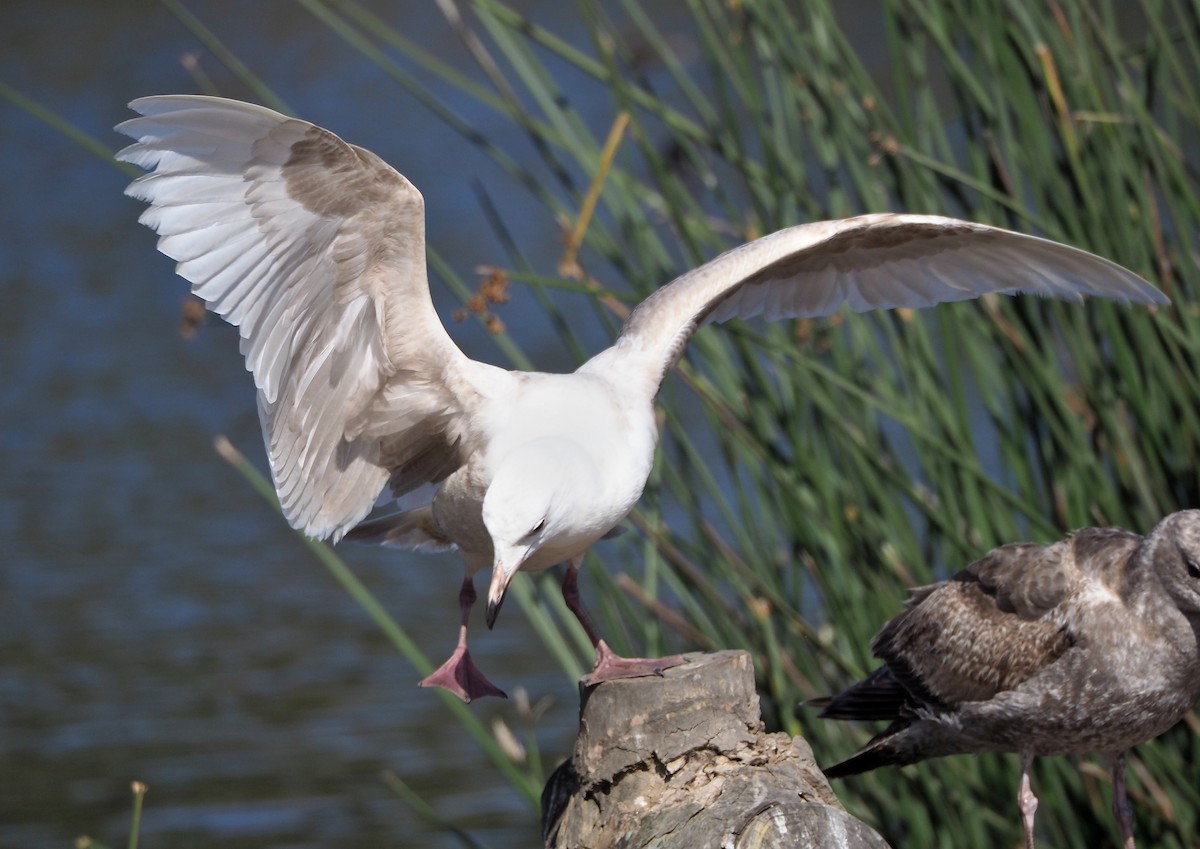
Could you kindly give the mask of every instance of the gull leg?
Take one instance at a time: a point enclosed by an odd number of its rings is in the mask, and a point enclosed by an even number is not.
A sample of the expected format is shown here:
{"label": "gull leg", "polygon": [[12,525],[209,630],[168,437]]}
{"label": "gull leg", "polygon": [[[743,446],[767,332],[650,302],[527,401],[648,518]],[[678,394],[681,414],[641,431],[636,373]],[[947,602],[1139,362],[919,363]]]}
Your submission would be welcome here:
{"label": "gull leg", "polygon": [[441,687],[450,691],[468,703],[476,698],[491,696],[506,698],[506,694],[492,684],[474,664],[468,651],[467,630],[470,610],[476,599],[472,574],[469,570],[464,579],[459,596],[461,620],[458,643],[453,653],[435,672],[418,683],[423,687]]}
{"label": "gull leg", "polygon": [[1034,834],[1034,819],[1038,804],[1038,800],[1032,791],[1029,776],[1030,767],[1033,759],[1033,752],[1027,749],[1020,752],[1021,772],[1021,782],[1018,797],[1018,806],[1021,813],[1025,835],[1026,849],[1035,849]]}
{"label": "gull leg", "polygon": [[1123,849],[1135,849],[1135,844],[1132,825],[1132,812],[1128,800],[1125,779],[1125,752],[1120,752],[1113,757],[1112,768],[1113,798],[1112,805],[1113,813],[1119,827],[1123,843]]}
{"label": "gull leg", "polygon": [[591,686],[607,680],[661,675],[663,670],[683,664],[686,660],[681,654],[660,658],[625,658],[616,654],[603,639],[584,608],[580,599],[578,587],[578,573],[581,560],[577,558],[569,562],[562,584],[562,594],[568,608],[577,618],[583,627],[596,651],[595,665],[590,673],[582,679],[585,686]]}

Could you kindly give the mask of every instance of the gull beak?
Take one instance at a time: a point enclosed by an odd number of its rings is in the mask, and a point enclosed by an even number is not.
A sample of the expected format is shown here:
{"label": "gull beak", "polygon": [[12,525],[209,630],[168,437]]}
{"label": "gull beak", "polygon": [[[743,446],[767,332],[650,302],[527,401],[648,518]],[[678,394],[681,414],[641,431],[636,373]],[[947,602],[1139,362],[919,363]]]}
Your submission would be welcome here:
{"label": "gull beak", "polygon": [[492,578],[489,589],[486,613],[486,624],[490,631],[493,627],[504,600],[508,586],[518,569],[507,570],[500,559],[496,559],[493,567]]}
{"label": "gull beak", "polygon": [[492,575],[488,595],[485,621],[489,629],[492,629],[507,592],[510,583],[527,561],[533,550],[533,545],[526,540],[515,544],[497,544],[493,541],[494,551]]}

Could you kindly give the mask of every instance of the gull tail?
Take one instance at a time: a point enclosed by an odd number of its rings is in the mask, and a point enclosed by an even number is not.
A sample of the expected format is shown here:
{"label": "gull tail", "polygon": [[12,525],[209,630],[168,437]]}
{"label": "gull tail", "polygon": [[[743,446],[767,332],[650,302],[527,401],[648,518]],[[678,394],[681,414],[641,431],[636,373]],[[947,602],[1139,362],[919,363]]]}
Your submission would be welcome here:
{"label": "gull tail", "polygon": [[908,721],[898,721],[874,738],[858,752],[846,759],[822,770],[827,778],[840,778],[860,774],[884,766],[901,766],[917,762],[929,756],[920,752],[907,732],[912,727]]}
{"label": "gull tail", "polygon": [[389,515],[361,523],[346,533],[344,539],[354,542],[430,552],[454,550],[456,546],[442,534],[433,518],[431,506],[427,505],[420,508]]}
{"label": "gull tail", "polygon": [[821,707],[820,717],[826,719],[868,721],[894,721],[901,718],[903,709],[911,700],[907,690],[892,674],[888,667],[881,667],[861,681],[848,688],[840,694],[811,699],[802,703],[803,707]]}

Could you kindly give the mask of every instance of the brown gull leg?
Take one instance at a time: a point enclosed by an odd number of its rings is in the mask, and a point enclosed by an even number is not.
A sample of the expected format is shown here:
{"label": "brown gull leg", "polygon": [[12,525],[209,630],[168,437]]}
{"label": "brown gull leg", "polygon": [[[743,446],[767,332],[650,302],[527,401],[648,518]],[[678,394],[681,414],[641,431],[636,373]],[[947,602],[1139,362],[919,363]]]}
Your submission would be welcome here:
{"label": "brown gull leg", "polygon": [[685,660],[682,655],[674,655],[661,658],[627,658],[617,655],[601,637],[582,605],[577,585],[580,560],[575,558],[569,562],[562,584],[562,594],[568,608],[577,618],[586,632],[596,651],[595,665],[590,673],[582,679],[585,686],[591,686],[607,680],[661,675],[663,670],[683,664]]}
{"label": "brown gull leg", "polygon": [[468,703],[476,698],[491,696],[506,698],[506,694],[490,682],[477,668],[471,660],[467,646],[467,629],[470,610],[476,599],[472,574],[468,571],[464,579],[459,596],[461,620],[458,644],[450,657],[433,673],[418,683],[423,687],[441,687],[450,691]]}
{"label": "brown gull leg", "polygon": [[1112,809],[1120,830],[1123,843],[1123,849],[1135,849],[1135,844],[1132,825],[1132,812],[1128,801],[1125,780],[1125,752],[1120,752],[1113,757],[1111,772],[1112,773],[1113,793]]}
{"label": "brown gull leg", "polygon": [[1018,797],[1018,806],[1021,813],[1025,835],[1026,849],[1035,849],[1034,834],[1034,819],[1038,804],[1038,800],[1032,791],[1029,776],[1030,767],[1033,759],[1033,751],[1024,749],[1020,752],[1021,772],[1021,782]]}

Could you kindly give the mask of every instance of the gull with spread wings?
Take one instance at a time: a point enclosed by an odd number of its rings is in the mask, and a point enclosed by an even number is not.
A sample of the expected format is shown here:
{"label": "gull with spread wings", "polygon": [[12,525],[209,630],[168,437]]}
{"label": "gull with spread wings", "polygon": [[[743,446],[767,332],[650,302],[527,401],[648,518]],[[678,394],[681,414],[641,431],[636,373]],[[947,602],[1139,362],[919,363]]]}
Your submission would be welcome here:
{"label": "gull with spread wings", "polygon": [[[614,344],[568,374],[510,371],[467,358],[451,340],[433,308],[426,269],[423,197],[409,181],[374,154],[312,124],[259,106],[215,97],[174,95],[139,98],[130,107],[141,115],[116,128],[137,140],[117,156],[150,170],[127,190],[150,205],[140,219],[161,235],[158,244],[211,310],[238,327],[247,367],[252,373],[273,478],[286,520],[312,537],[361,539],[403,547],[457,548],[465,561],[458,644],[448,661],[421,683],[448,688],[464,699],[502,694],[472,663],[467,646],[467,618],[475,599],[473,573],[492,566],[485,619],[491,628],[514,574],[567,563],[562,593],[596,647],[596,664],[585,682],[655,673],[681,658],[620,658],[606,645],[580,605],[576,578],[585,551],[622,521],[640,498],[658,441],[653,406],[660,384],[696,328],[707,322],[760,315],[772,318],[828,316],[844,305],[855,311],[924,306],[997,292],[1042,294],[1078,300],[1084,295],[1153,304],[1167,299],[1144,279],[1110,261],[1061,244],[996,228],[932,215],[879,214],[793,226],[731,250],[657,290],[633,311]],[[363,523],[385,488],[398,498],[420,491],[431,497],[396,515]]]}

